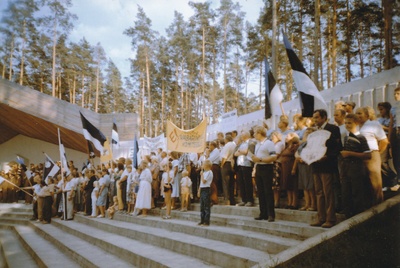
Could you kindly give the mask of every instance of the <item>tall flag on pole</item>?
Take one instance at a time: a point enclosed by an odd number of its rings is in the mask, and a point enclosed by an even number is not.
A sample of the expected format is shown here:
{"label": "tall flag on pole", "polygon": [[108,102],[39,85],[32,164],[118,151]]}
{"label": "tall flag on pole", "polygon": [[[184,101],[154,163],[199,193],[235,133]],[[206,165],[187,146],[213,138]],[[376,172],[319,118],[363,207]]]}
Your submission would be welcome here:
{"label": "tall flag on pole", "polygon": [[134,168],[137,169],[138,167],[138,156],[137,158],[138,152],[138,148],[139,150],[138,145],[137,137],[135,134],[134,140],[133,157],[133,161],[132,163]]}
{"label": "tall flag on pole", "polygon": [[118,147],[119,143],[119,136],[117,127],[115,119],[113,121],[112,136],[111,134],[112,143],[113,145],[117,145]]}
{"label": "tall flag on pole", "polygon": [[99,154],[103,154],[104,146],[105,141],[106,143],[106,138],[104,134],[87,120],[84,116],[80,113],[83,129],[83,134],[85,138],[88,142],[88,146],[90,157],[93,158],[94,156],[94,151],[93,146],[101,153]]}
{"label": "tall flag on pole", "polygon": [[62,142],[61,136],[60,135],[60,131],[58,127],[59,148],[60,154],[61,170],[62,172],[66,172],[66,175],[68,175],[70,174],[70,170],[68,166],[67,157],[66,158],[65,148]]}
{"label": "tall flag on pole", "polygon": [[302,110],[302,116],[307,117],[312,117],[314,110],[319,109],[328,109],[327,105],[321,95],[319,91],[314,83],[310,78],[303,65],[295,53],[286,35],[282,31],[284,43],[291,67],[293,71],[293,77],[296,87],[299,92],[300,105]]}
{"label": "tall flag on pole", "polygon": [[24,158],[21,157],[17,155],[16,161],[19,163],[24,171],[27,171],[27,168],[25,164]]}
{"label": "tall flag on pole", "polygon": [[44,153],[46,158],[45,159],[43,175],[42,181],[43,180],[45,183],[49,177],[53,177],[57,174],[60,169],[49,156],[45,153]]}
{"label": "tall flag on pole", "polygon": [[81,171],[83,175],[85,173],[86,169],[90,169],[91,168],[91,164],[89,160],[89,158],[86,163],[83,163],[83,166]]}
{"label": "tall flag on pole", "polygon": [[269,65],[267,60],[265,56],[264,60],[265,66],[265,119],[269,118],[273,115],[281,115],[282,111],[280,107],[280,103],[284,100],[283,95],[280,89],[278,84],[276,82]]}

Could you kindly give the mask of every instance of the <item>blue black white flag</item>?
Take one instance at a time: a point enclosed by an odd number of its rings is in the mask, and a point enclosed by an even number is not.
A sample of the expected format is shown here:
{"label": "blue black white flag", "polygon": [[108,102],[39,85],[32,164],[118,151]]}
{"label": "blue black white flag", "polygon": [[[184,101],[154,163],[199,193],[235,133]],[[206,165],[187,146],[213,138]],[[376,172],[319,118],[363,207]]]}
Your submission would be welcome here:
{"label": "blue black white flag", "polygon": [[303,65],[295,53],[286,35],[282,31],[284,43],[291,67],[293,71],[293,78],[297,89],[299,93],[300,104],[302,111],[302,116],[307,117],[312,117],[314,110],[319,109],[328,109],[327,105],[321,95],[318,89],[314,83],[310,78]]}
{"label": "blue black white flag", "polygon": [[94,153],[93,146],[100,152],[100,155],[103,154],[104,146],[106,139],[105,135],[98,129],[93,125],[80,113],[83,129],[83,134],[88,143],[89,154],[92,159],[94,157]]}
{"label": "blue black white flag", "polygon": [[119,136],[117,126],[115,120],[113,121],[113,125],[111,137],[112,143],[113,145],[117,145],[118,147],[119,143]]}
{"label": "blue black white flag", "polygon": [[282,115],[281,102],[284,100],[283,95],[279,87],[279,84],[277,84],[266,58],[264,58],[265,68],[265,119],[269,118],[273,115]]}

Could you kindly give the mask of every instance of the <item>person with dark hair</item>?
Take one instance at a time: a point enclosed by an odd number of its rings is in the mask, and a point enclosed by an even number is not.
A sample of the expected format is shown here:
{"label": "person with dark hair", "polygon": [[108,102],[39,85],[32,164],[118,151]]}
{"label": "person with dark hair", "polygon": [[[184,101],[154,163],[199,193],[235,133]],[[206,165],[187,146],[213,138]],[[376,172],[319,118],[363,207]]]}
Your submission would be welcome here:
{"label": "person with dark hair", "polygon": [[367,187],[366,186],[366,181],[368,181],[367,171],[362,160],[371,159],[371,153],[369,149],[368,144],[364,136],[361,135],[357,129],[358,123],[358,117],[354,114],[346,114],[345,121],[346,128],[349,134],[345,138],[344,147],[341,153],[342,158],[341,163],[342,170],[341,175],[343,205],[345,216],[349,218],[367,209],[366,194]]}
{"label": "person with dark hair", "polygon": [[94,190],[94,183],[97,179],[97,177],[95,175],[94,170],[90,169],[85,172],[87,176],[89,179],[88,181],[84,187],[85,195],[85,215],[87,216],[91,216],[92,214],[92,197],[91,199],[93,188]]}
{"label": "person with dark hair", "polygon": [[[393,146],[389,143],[386,149],[381,152],[381,157],[382,165],[381,163],[382,173],[382,181],[383,189],[386,190],[390,189],[392,191],[398,191],[400,187],[397,180],[397,176],[394,170],[389,166],[389,160],[391,157],[390,151],[393,150]],[[388,102],[381,102],[377,105],[380,115],[377,120],[381,125],[387,136],[389,134],[390,118],[390,112],[392,105]]]}
{"label": "person with dark hair", "polygon": [[211,143],[210,141],[209,147],[210,153],[207,159],[211,161],[212,165],[211,169],[213,174],[213,179],[210,187],[211,191],[211,202],[214,204],[218,204],[218,190],[217,186],[221,179],[221,169],[220,165],[221,161],[220,156],[220,152],[218,148],[217,149],[217,145],[216,141],[212,141]]}
{"label": "person with dark hair", "polygon": [[233,141],[232,136],[226,135],[225,139],[226,145],[222,148],[220,156],[221,158],[221,166],[222,184],[224,201],[226,205],[235,205],[234,192],[234,187],[233,158],[236,147],[236,145]]}
{"label": "person with dark hair", "polygon": [[245,206],[250,207],[254,205],[253,187],[252,178],[253,162],[249,159],[248,155],[254,154],[255,144],[250,138],[250,132],[246,131],[241,134],[241,139],[242,141],[234,155],[237,156],[237,181],[242,200],[242,202],[238,203],[237,206]]}
{"label": "person with dark hair", "polygon": [[339,128],[332,124],[328,123],[327,112],[325,109],[314,110],[313,119],[315,125],[318,130],[325,130],[330,132],[330,136],[326,141],[325,145],[327,149],[325,155],[319,160],[312,164],[312,170],[317,201],[318,220],[310,224],[312,226],[321,226],[324,228],[330,228],[336,224],[334,189],[333,185],[335,176],[338,172],[338,165],[337,161],[340,150],[341,151],[342,147]]}

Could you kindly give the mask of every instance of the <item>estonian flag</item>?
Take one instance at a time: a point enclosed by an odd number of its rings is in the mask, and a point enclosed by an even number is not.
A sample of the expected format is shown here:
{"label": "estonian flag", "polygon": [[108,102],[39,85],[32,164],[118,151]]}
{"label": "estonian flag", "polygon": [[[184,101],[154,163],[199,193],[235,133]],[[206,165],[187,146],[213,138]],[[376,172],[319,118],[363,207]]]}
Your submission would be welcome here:
{"label": "estonian flag", "polygon": [[113,122],[112,135],[111,133],[112,144],[119,145],[119,138],[117,126],[115,120]]}
{"label": "estonian flag", "polygon": [[274,78],[266,58],[264,58],[265,68],[265,119],[269,118],[273,115],[281,115],[282,111],[280,107],[280,103],[284,100],[283,95],[279,87]]}
{"label": "estonian flag", "polygon": [[57,174],[60,169],[49,156],[45,153],[44,153],[46,157],[45,159],[43,175],[42,181],[43,180],[46,184],[47,182],[48,177],[53,177]]}
{"label": "estonian flag", "polygon": [[89,158],[86,163],[83,163],[83,166],[81,171],[83,175],[85,173],[86,169],[90,169],[91,168],[91,164],[89,160]]}
{"label": "estonian flag", "polygon": [[[104,146],[106,139],[105,135],[98,129],[94,126],[80,113],[83,129],[83,134],[85,138],[88,142],[89,153],[91,158],[94,157],[94,153],[93,146],[101,153],[99,154],[103,154]],[[90,143],[94,144],[93,145],[92,147]]]}
{"label": "estonian flag", "polygon": [[60,156],[61,168],[62,172],[66,172],[67,177],[70,173],[71,172],[68,166],[67,157],[66,158],[65,148],[63,144],[61,139],[60,132],[59,128],[58,128],[59,146]]}
{"label": "estonian flag", "polygon": [[133,160],[133,166],[136,170],[138,167],[138,156],[137,158],[139,147],[138,149],[138,144],[137,137],[135,134],[134,141]]}
{"label": "estonian flag", "polygon": [[293,73],[293,78],[297,89],[299,93],[300,104],[302,111],[302,116],[307,117],[312,117],[314,110],[321,109],[327,110],[328,108],[325,102],[316,86],[307,73],[303,65],[295,53],[289,41],[284,33],[282,31],[283,39],[286,50]]}
{"label": "estonian flag", "polygon": [[22,157],[18,156],[17,156],[16,160],[21,166],[25,173],[27,170],[27,168],[24,162],[24,159]]}

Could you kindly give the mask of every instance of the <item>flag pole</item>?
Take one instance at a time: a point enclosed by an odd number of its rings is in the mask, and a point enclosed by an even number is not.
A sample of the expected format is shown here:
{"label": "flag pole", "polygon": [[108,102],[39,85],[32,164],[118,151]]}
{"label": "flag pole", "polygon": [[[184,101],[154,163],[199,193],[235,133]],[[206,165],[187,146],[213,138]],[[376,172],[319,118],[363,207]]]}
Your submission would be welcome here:
{"label": "flag pole", "polygon": [[284,110],[282,102],[278,103],[280,104],[281,112],[282,110],[282,115],[286,115]]}
{"label": "flag pole", "polygon": [[[60,148],[61,141],[60,136],[60,132],[59,128],[57,128],[58,132],[58,136],[59,146]],[[62,168],[62,164],[61,166],[61,180],[64,181],[64,177]],[[62,160],[63,159],[60,159],[60,163]]]}
{"label": "flag pole", "polygon": [[3,177],[2,176],[3,179],[12,185],[16,187],[20,190],[29,195],[32,197],[33,197],[33,195],[23,189],[10,181]]}

